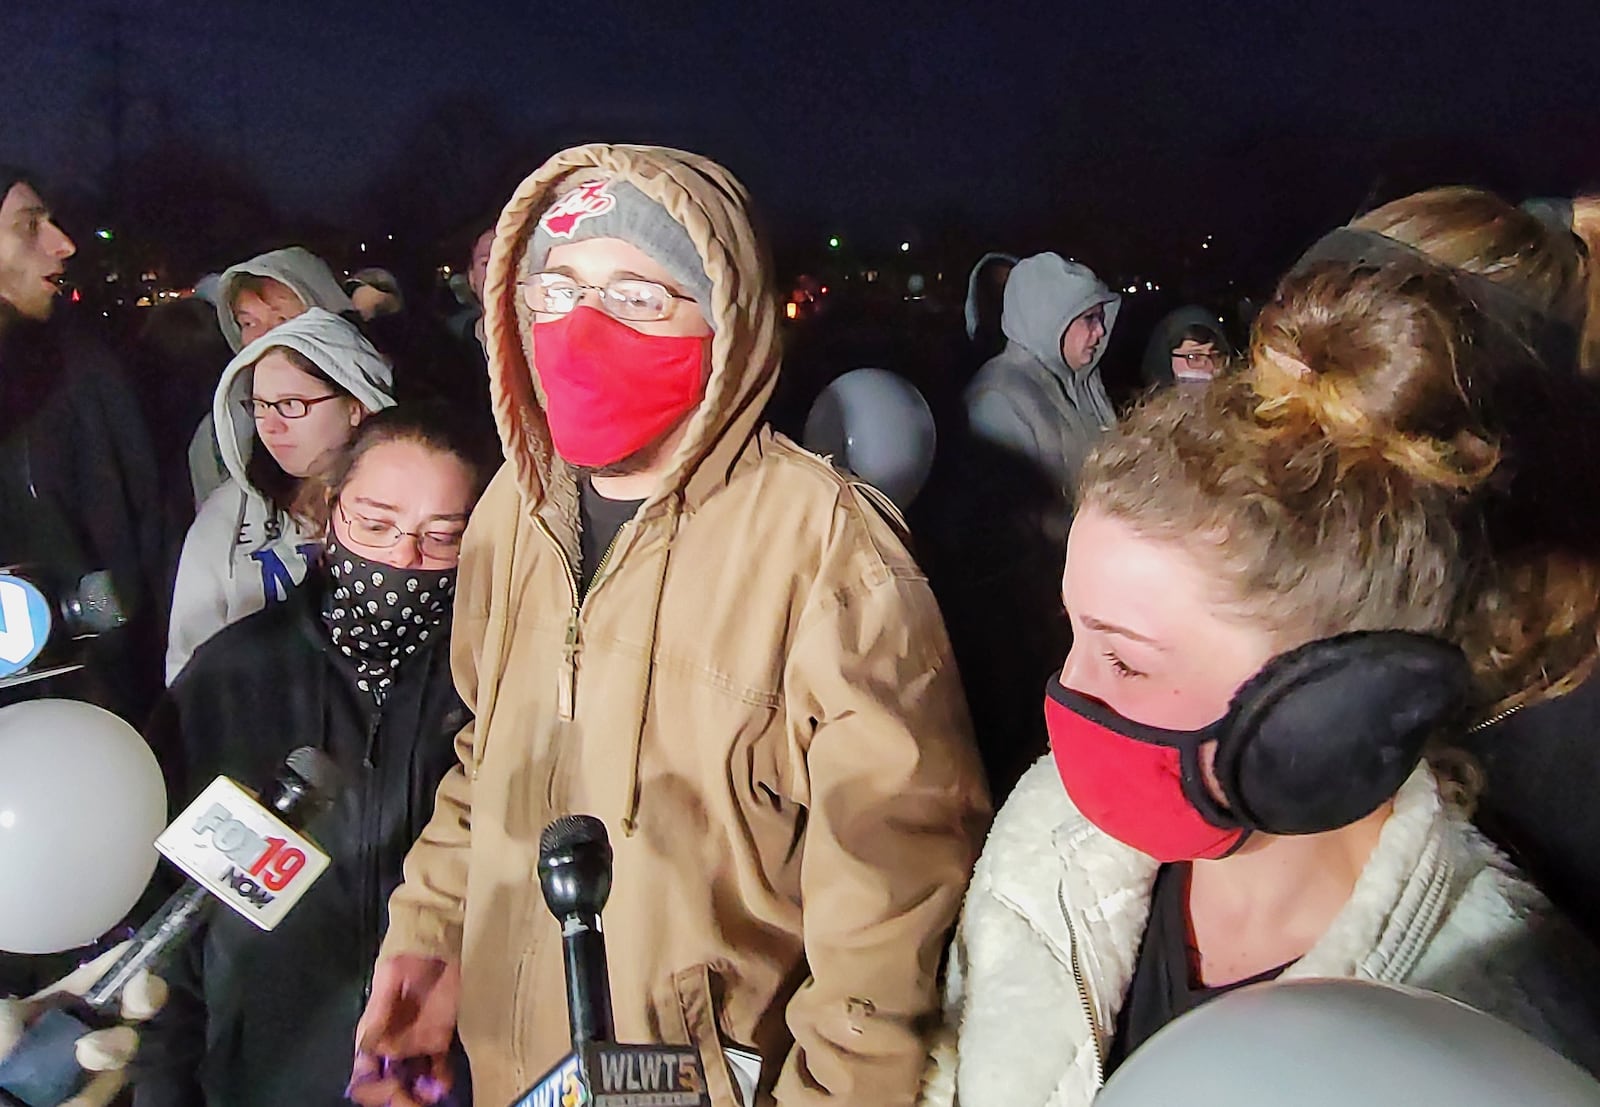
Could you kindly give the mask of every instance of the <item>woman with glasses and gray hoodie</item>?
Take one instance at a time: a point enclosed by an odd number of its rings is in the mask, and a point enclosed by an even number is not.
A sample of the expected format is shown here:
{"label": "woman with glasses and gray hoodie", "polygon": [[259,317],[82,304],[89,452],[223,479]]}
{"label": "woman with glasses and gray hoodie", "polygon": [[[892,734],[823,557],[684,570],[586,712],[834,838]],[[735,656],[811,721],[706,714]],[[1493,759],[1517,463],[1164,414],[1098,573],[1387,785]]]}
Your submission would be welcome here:
{"label": "woman with glasses and gray hoodie", "polygon": [[347,443],[364,417],[394,404],[391,366],[351,323],[323,309],[314,308],[274,328],[242,349],[223,372],[212,406],[219,445],[230,479],[204,501],[185,539],[175,584],[166,663],[166,682],[174,681],[196,648],[225,626],[285,598],[302,581],[318,547],[318,535],[298,502],[301,484]]}

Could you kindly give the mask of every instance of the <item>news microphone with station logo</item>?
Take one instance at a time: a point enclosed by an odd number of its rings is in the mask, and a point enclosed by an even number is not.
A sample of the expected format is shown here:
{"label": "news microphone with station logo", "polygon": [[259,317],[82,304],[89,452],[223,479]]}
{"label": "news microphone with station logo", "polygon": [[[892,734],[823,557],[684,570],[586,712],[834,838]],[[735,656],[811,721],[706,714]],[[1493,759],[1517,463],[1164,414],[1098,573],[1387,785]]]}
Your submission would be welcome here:
{"label": "news microphone with station logo", "polygon": [[561,925],[570,1032],[574,1048],[591,1041],[608,1041],[614,1038],[607,959],[600,917],[611,890],[613,855],[604,823],[592,816],[574,815],[554,820],[541,834],[538,874],[545,903]]}
{"label": "news microphone with station logo", "polygon": [[561,925],[572,1051],[511,1105],[517,1107],[711,1107],[700,1057],[694,1046],[620,1044],[614,1040],[611,998],[601,914],[611,890],[613,856],[604,823],[590,815],[563,816],[548,825],[542,833],[538,873],[546,904]]}
{"label": "news microphone with station logo", "polygon": [[333,803],[341,786],[341,774],[331,758],[313,747],[302,747],[289,754],[275,782],[258,798],[227,777],[217,778],[158,838],[156,848],[188,876],[184,884],[136,933],[124,955],[93,984],[80,1001],[50,1009],[30,1024],[23,1038],[0,1063],[0,1103],[8,1107],[57,1107],[80,1089],[85,1077],[75,1058],[75,1043],[81,1035],[116,1024],[123,989],[142,970],[157,971],[180,944],[194,933],[218,899],[263,930],[272,930],[326,869],[330,858],[297,830]]}
{"label": "news microphone with station logo", "polygon": [[128,620],[108,571],[97,571],[65,579],[38,566],[7,566],[0,569],[0,689],[71,672],[83,666],[77,650],[84,641],[124,626]]}

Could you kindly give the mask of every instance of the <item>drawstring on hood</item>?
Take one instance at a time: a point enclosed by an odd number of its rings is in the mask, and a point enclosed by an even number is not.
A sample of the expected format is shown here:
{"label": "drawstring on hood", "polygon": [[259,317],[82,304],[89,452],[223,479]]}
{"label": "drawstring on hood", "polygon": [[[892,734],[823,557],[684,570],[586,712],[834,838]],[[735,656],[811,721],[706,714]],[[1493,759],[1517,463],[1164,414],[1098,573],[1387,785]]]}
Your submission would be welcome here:
{"label": "drawstring on hood", "polygon": [[306,308],[320,308],[335,314],[355,311],[355,307],[326,262],[303,247],[292,246],[262,254],[225,270],[219,281],[214,301],[221,329],[231,348],[237,353],[244,345],[243,336],[232,311],[236,287],[243,276],[270,278],[288,287]]}
{"label": "drawstring on hood", "polygon": [[649,620],[650,638],[642,652],[644,699],[633,723],[623,833],[631,836],[636,829],[640,766],[657,624],[674,539],[683,518],[729,481],[734,465],[760,427],[762,412],[776,385],[779,357],[776,303],[765,283],[764,253],[750,224],[748,192],[726,169],[700,156],[670,149],[596,144],[563,151],[523,182],[506,206],[497,226],[485,284],[485,332],[494,408],[503,446],[531,520],[550,534],[572,567],[578,562],[579,500],[577,471],[554,452],[531,338],[534,319],[516,287],[535,265],[530,244],[541,216],[559,197],[602,178],[625,181],[680,225],[697,251],[709,289],[709,302],[700,304],[714,326],[706,391],[658,489],[641,506],[633,532],[617,552],[623,554],[646,524],[664,515],[666,535]]}

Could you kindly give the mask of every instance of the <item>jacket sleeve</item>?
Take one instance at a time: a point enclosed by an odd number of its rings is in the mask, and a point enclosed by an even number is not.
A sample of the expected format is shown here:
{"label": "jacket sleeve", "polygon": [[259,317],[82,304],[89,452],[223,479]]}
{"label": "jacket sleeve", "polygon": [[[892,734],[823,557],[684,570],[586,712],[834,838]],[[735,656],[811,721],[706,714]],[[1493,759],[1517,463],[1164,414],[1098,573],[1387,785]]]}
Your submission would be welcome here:
{"label": "jacket sleeve", "polygon": [[801,867],[804,939],[810,973],[786,1012],[795,1043],[775,1090],[780,1104],[853,1104],[892,1107],[915,1102],[937,1013],[936,974],[990,814],[988,797],[974,749],[964,696],[943,625],[927,582],[877,517],[842,508],[847,520],[835,538],[800,619],[785,676],[785,699],[791,736],[804,759],[807,822]]}
{"label": "jacket sleeve", "polygon": [[968,430],[973,438],[986,445],[1033,460],[1040,458],[1043,452],[1035,434],[1012,400],[998,390],[982,389],[972,397],[967,407]]}
{"label": "jacket sleeve", "polygon": [[226,561],[232,554],[232,541],[217,533],[222,502],[214,498],[204,505],[185,537],[174,586],[166,656],[165,675],[168,687],[174,682],[197,648],[227,624]]}
{"label": "jacket sleeve", "polygon": [[198,1072],[205,1057],[207,1040],[207,1015],[201,966],[206,937],[203,929],[184,944],[161,973],[170,990],[165,1004],[152,1021],[138,1028],[141,1042],[132,1067],[133,1107],[206,1107]]}
{"label": "jacket sleeve", "polygon": [[[405,952],[457,961],[460,956],[472,827],[472,777],[476,761],[476,721],[468,723],[455,739],[456,760],[437,789],[433,816],[405,859],[402,882],[390,899],[388,929],[379,954],[380,960]],[[516,518],[518,510],[515,485],[502,473],[476,508],[466,534],[460,562],[451,639],[453,673],[459,697],[476,715],[485,638],[491,622],[490,609],[494,579],[499,567],[496,555],[500,524]]]}
{"label": "jacket sleeve", "polygon": [[932,1037],[922,1078],[918,1107],[958,1107],[957,1072],[959,1037],[965,994],[966,962],[965,930],[966,918],[963,912],[947,954],[942,989],[942,1014]]}

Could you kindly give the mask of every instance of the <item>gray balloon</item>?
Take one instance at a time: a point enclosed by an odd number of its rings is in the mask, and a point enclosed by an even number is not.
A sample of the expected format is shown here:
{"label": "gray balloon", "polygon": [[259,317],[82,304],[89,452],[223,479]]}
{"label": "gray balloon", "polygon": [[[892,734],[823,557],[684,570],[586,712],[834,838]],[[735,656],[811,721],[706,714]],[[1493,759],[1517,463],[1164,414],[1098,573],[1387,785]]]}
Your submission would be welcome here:
{"label": "gray balloon", "polygon": [[1131,1055],[1095,1099],[1095,1107],[1149,1107],[1179,1103],[1189,1107],[1411,1107],[1440,1103],[1458,1107],[1593,1107],[1600,1104],[1600,1085],[1580,1068],[1516,1028],[1450,999],[1431,993],[1358,980],[1314,979],[1259,984],[1225,995],[1172,1022]]}
{"label": "gray balloon", "polygon": [[840,376],[821,393],[809,413],[803,436],[805,446],[813,452],[834,458],[845,468],[888,495],[903,511],[914,501],[931,471],[937,441],[932,413],[921,393],[902,377],[883,369],[861,368]]}

